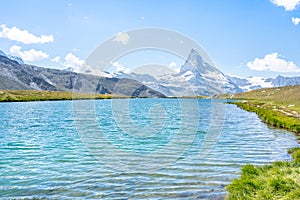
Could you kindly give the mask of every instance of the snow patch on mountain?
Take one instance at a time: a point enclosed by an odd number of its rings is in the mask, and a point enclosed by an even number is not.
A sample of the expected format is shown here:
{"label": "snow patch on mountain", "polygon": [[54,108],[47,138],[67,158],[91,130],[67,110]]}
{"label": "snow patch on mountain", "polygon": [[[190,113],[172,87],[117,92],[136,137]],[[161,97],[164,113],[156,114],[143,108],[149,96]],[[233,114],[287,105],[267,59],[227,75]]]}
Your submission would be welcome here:
{"label": "snow patch on mountain", "polygon": [[227,77],[232,81],[244,91],[250,91],[250,90],[263,88],[274,87],[272,86],[272,82],[269,78],[259,77],[253,77],[253,76],[246,78],[233,75],[228,75]]}
{"label": "snow patch on mountain", "polygon": [[258,85],[262,87],[262,88],[266,88],[273,87],[272,82],[271,83],[270,79],[267,79],[263,77],[250,77],[246,79],[250,82],[251,85],[255,85],[259,86]]}
{"label": "snow patch on mountain", "polygon": [[24,64],[24,61],[19,57],[5,54],[4,52],[0,50],[0,56],[3,56],[15,61],[19,64],[22,65]]}
{"label": "snow patch on mountain", "polygon": [[251,90],[263,88],[267,88],[283,86],[295,85],[300,84],[300,77],[288,77],[280,76],[280,75],[275,78],[254,77],[253,76],[246,78],[232,75],[228,75],[227,78],[229,79],[242,89],[245,91],[249,91]]}
{"label": "snow patch on mountain", "polygon": [[192,79],[194,74],[194,73],[190,71],[186,71],[182,76],[184,77],[186,81],[188,81]]}

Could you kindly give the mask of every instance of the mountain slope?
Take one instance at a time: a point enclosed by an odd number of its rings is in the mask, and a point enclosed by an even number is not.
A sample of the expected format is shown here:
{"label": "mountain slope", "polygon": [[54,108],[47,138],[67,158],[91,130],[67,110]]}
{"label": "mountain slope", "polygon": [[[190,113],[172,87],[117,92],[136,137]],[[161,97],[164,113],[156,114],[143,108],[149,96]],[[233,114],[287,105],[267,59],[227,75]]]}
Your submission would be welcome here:
{"label": "mountain slope", "polygon": [[128,79],[108,78],[84,74],[82,74],[61,70],[44,68],[31,65],[21,64],[14,60],[13,60],[6,56],[0,54],[0,89],[5,90],[39,90],[62,91],[74,91],[84,93],[114,94],[130,96],[147,97],[164,97],[164,95],[142,84],[135,80]]}

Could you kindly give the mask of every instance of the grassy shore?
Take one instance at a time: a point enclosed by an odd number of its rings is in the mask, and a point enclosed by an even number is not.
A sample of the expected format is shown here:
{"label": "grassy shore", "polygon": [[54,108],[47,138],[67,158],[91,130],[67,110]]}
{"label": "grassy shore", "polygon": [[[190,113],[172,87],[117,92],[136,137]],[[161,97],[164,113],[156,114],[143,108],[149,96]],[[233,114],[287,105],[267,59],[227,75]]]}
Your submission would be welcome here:
{"label": "grassy shore", "polygon": [[113,95],[109,94],[84,94],[68,92],[48,91],[25,90],[0,90],[0,102],[16,102],[37,101],[44,101],[65,100],[70,100],[91,99],[102,99],[121,98],[129,98],[129,97]]}
{"label": "grassy shore", "polygon": [[235,99],[240,101],[232,103],[243,109],[251,112],[255,112],[264,122],[272,126],[289,130],[298,134],[300,133],[300,85],[292,86],[273,88],[256,90],[248,92],[231,95],[230,98]]}
{"label": "grassy shore", "polygon": [[[282,161],[276,162],[270,165],[259,167],[250,164],[243,167],[241,177],[235,180],[226,188],[229,192],[227,199],[233,200],[242,199],[285,199],[287,200],[300,199],[300,148],[294,148],[288,152],[292,154],[293,160],[291,161]],[[232,99],[240,100],[232,103],[247,111],[254,112],[267,124],[276,127],[285,129],[296,133],[299,140],[300,126],[300,85],[296,86],[292,86],[275,88],[263,89],[227,96]]]}
{"label": "grassy shore", "polygon": [[227,199],[230,200],[254,200],[258,199],[283,200],[289,200],[300,199],[300,148],[294,148],[289,151],[290,154],[292,154],[293,160],[291,161],[282,161],[276,162],[271,165],[267,165],[259,167],[250,164],[246,165],[242,168],[242,173],[240,178],[235,180],[226,188],[229,192]]}
{"label": "grassy shore", "polygon": [[300,133],[300,122],[299,118],[286,114],[281,111],[277,109],[272,109],[269,105],[265,103],[255,102],[234,102],[237,106],[247,111],[254,112],[267,124],[278,128],[282,128],[298,134]]}

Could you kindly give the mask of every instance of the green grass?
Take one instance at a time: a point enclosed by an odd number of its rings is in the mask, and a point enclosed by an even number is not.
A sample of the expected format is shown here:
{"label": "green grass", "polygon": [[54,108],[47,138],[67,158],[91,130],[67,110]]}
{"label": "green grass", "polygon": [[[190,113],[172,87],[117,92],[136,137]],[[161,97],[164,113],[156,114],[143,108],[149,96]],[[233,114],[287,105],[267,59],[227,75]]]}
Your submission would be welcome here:
{"label": "green grass", "polygon": [[252,200],[256,199],[289,200],[300,199],[300,148],[294,148],[288,151],[292,154],[293,160],[291,161],[282,161],[276,162],[271,165],[260,166],[256,166],[249,164],[244,166],[242,169],[241,177],[235,180],[229,185],[226,188],[229,193],[227,197],[228,200]]}
{"label": "green grass", "polygon": [[292,111],[296,111],[296,112],[300,113],[300,85],[295,85],[297,86],[291,86],[272,88],[263,89],[255,90],[248,92],[241,93],[232,95],[230,98],[237,99],[253,101],[259,101],[269,105]]}
{"label": "green grass", "polygon": [[264,103],[254,102],[233,102],[233,104],[235,104],[239,107],[247,111],[254,112],[266,123],[272,126],[285,129],[296,133],[300,133],[300,119],[292,116],[288,116],[280,111],[274,110],[270,108],[266,105]]}
{"label": "green grass", "polygon": [[264,122],[274,127],[283,128],[296,133],[300,134],[300,85],[291,86],[272,88],[255,90],[248,92],[241,93],[232,95],[226,97],[240,101],[232,103],[243,109],[251,112],[255,112]]}
{"label": "green grass", "polygon": [[[226,199],[235,200],[260,199],[285,200],[300,199],[300,148],[292,148],[288,153],[292,154],[293,160],[289,162],[287,161],[282,161],[276,162],[270,165],[259,167],[251,165],[245,165],[242,169],[242,173],[240,178],[235,180],[226,188],[229,193]],[[283,128],[296,133],[299,138],[300,128],[300,85],[292,86],[256,90],[248,92],[231,95],[226,95],[226,98],[239,100],[231,103],[247,111],[254,112],[267,124],[279,128]]]}
{"label": "green grass", "polygon": [[25,90],[24,90],[0,90],[0,102],[14,102],[35,101],[43,101],[64,100],[69,100],[90,99],[102,99],[121,98],[127,98],[129,97],[106,94],[84,94],[68,92],[48,91]]}

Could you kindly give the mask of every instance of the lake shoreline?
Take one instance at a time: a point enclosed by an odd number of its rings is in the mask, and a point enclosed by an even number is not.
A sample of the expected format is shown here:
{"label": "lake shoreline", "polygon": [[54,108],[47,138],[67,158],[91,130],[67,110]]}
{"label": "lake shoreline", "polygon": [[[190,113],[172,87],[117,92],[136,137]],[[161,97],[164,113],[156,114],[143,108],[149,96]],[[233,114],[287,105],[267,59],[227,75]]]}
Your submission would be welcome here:
{"label": "lake shoreline", "polygon": [[[268,165],[260,166],[256,166],[252,164],[248,164],[242,167],[241,172],[241,176],[237,179],[233,180],[230,184],[226,186],[226,190],[229,192],[226,198],[227,200],[248,199],[300,199],[300,189],[299,178],[300,156],[300,147],[296,147],[287,151],[292,157],[292,161],[278,161]],[[300,143],[300,123],[293,124],[296,120],[290,116],[285,115],[277,111],[264,109],[257,102],[241,101],[227,103],[232,104],[246,111],[256,113],[261,120],[269,126],[286,130],[293,133],[297,138],[298,143]]]}
{"label": "lake shoreline", "polygon": [[[273,164],[261,166],[261,167],[250,164],[244,166],[241,171],[241,177],[232,181],[225,189],[229,192],[226,199],[286,199],[300,199],[300,179],[298,178],[300,173],[299,169],[300,165],[300,147],[295,147],[287,152],[291,154],[293,159],[290,161],[278,161],[273,163]],[[298,97],[300,86],[292,86],[264,89],[262,89],[233,95],[229,98],[237,101],[229,102],[246,111],[256,113],[259,118],[266,124],[273,127],[286,130],[293,133],[296,137],[299,145],[300,141],[300,126]]]}
{"label": "lake shoreline", "polygon": [[240,108],[247,111],[256,113],[261,120],[265,123],[273,127],[280,128],[293,132],[297,137],[300,142],[300,107],[299,103],[300,93],[300,84],[295,86],[290,86],[273,88],[253,90],[253,91],[235,94],[230,96],[231,97],[225,96],[229,99],[236,100],[229,103],[237,105]]}
{"label": "lake shoreline", "polygon": [[292,161],[278,161],[273,163],[273,164],[261,166],[255,166],[251,164],[248,164],[242,167],[241,177],[232,181],[233,182],[226,186],[226,190],[229,192],[226,198],[227,200],[248,199],[300,199],[300,180],[299,176],[300,158],[300,148],[298,147],[289,150],[288,152],[292,157]]}
{"label": "lake shoreline", "polygon": [[229,104],[233,104],[246,111],[256,113],[259,118],[265,123],[270,126],[273,127],[286,130],[291,132],[295,134],[298,138],[298,142],[300,142],[300,122],[299,122],[294,118],[290,116],[284,114],[278,111],[277,111],[261,108],[258,102],[251,102],[245,101],[243,102],[239,101],[237,102],[228,102]]}

